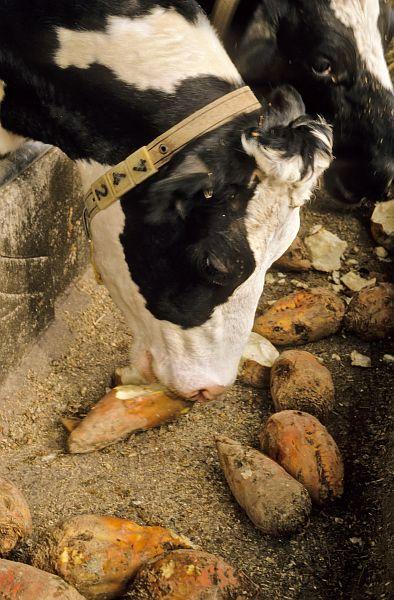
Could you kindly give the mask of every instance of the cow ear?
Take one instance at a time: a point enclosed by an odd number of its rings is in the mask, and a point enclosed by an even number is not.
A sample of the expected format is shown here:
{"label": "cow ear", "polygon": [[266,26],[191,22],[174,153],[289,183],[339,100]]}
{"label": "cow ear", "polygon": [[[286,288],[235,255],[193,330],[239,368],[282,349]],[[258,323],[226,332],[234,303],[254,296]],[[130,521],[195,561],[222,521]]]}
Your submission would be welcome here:
{"label": "cow ear", "polygon": [[202,162],[197,159],[192,159],[188,158],[172,174],[167,176],[155,183],[151,185],[147,196],[145,202],[148,206],[147,217],[147,221],[152,224],[160,224],[166,222],[173,221],[180,218],[185,219],[189,213],[194,203],[194,199],[198,196],[202,195],[209,189],[210,183],[210,176],[208,170]]}
{"label": "cow ear", "polygon": [[269,129],[259,128],[251,129],[245,132],[242,137],[242,144],[247,153],[255,158],[258,168],[263,172],[265,176],[273,180],[293,184],[319,177],[324,170],[328,167],[332,159],[332,129],[323,119],[311,119],[305,114],[288,125],[284,126],[278,125]]}

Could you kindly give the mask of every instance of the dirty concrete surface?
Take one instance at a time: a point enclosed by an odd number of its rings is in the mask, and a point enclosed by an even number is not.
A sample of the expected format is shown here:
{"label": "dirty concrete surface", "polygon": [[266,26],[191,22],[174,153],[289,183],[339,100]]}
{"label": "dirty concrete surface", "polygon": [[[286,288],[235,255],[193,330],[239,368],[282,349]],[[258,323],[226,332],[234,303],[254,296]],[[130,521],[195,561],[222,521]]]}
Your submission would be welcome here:
{"label": "dirty concrete surface", "polygon": [[[287,538],[275,539],[264,535],[255,528],[232,497],[219,466],[213,439],[216,431],[257,448],[259,431],[273,409],[268,390],[256,390],[236,383],[222,400],[199,406],[178,421],[148,432],[139,433],[122,442],[92,454],[71,456],[66,453],[66,433],[60,423],[61,416],[81,416],[107,391],[115,367],[127,364],[130,334],[104,288],[96,286],[90,271],[76,281],[57,305],[57,318],[0,390],[0,474],[10,479],[24,491],[32,510],[34,525],[33,537],[12,555],[14,559],[28,562],[43,532],[60,520],[80,513],[112,514],[152,525],[161,524],[187,536],[206,550],[220,554],[245,574],[249,587],[245,599],[312,600],[363,598],[384,599],[392,597],[392,530],[389,525],[392,506],[390,474],[393,466],[390,447],[393,366],[382,361],[383,354],[394,353],[391,340],[369,343],[343,333],[303,347],[319,356],[332,373],[336,389],[336,406],[327,424],[344,456],[346,477],[345,494],[339,502],[322,509],[314,508],[309,524],[300,533]],[[366,276],[372,270],[387,276],[392,265],[376,259],[366,223],[353,214],[339,212],[324,195],[303,210],[303,233],[319,222],[349,244],[341,274],[354,268]],[[272,270],[274,280],[266,287],[261,303],[260,311],[271,301],[297,289],[293,279],[311,285],[331,286],[328,275],[314,271],[282,277]],[[350,367],[350,354],[353,349],[372,357],[372,369]]]}

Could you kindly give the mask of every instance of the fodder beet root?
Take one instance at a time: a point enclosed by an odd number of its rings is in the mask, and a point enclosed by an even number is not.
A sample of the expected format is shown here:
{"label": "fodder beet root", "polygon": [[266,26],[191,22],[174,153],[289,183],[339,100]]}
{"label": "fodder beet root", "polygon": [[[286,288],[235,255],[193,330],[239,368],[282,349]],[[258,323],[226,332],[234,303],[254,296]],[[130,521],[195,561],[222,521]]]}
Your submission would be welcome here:
{"label": "fodder beet root", "polygon": [[318,504],[323,504],[342,495],[343,491],[343,465],[341,455],[335,442],[325,427],[312,415],[298,411],[286,410],[271,416],[260,436],[261,447],[270,457],[281,465],[286,471],[300,482],[309,492],[314,502]]}
{"label": "fodder beet root", "polygon": [[18,542],[27,536],[32,531],[32,522],[30,510],[24,497],[20,491],[9,481],[0,477],[0,555],[5,555],[15,548]]}
{"label": "fodder beet root", "polygon": [[190,541],[165,528],[141,526],[131,521],[110,516],[82,515],[66,521],[50,531],[37,549],[33,561],[36,566],[60,575],[89,600],[107,600],[117,597],[125,591],[127,583],[144,563],[171,549],[193,547]]}
{"label": "fodder beet root", "polygon": [[255,320],[254,331],[265,337],[275,345],[300,345],[321,339],[335,333],[339,328],[345,313],[345,305],[342,299],[333,292],[325,288],[315,288],[308,290],[302,290],[287,296],[279,300],[262,315]]}
{"label": "fodder beet root", "polygon": [[205,552],[193,550],[176,550],[167,554],[144,566],[137,575],[128,593],[125,598],[132,600],[235,600],[240,587],[233,568],[221,558]]}
{"label": "fodder beet root", "polygon": [[329,370],[316,359],[311,353],[300,350],[290,350],[282,353],[273,366],[271,370],[270,388],[273,401],[276,411],[291,409],[305,411],[322,420],[326,419],[334,404],[334,385]]}
{"label": "fodder beet root", "polygon": [[71,432],[68,442],[69,453],[86,453],[103,448],[120,440],[126,436],[139,430],[151,429],[159,425],[170,421],[189,411],[193,405],[193,403],[169,395],[161,385],[140,386],[129,385],[116,387],[97,403],[88,414]]}
{"label": "fodder beet root", "polygon": [[311,503],[308,493],[305,488],[274,461],[253,448],[246,447],[225,436],[217,436],[216,443],[221,465],[230,488],[237,501],[246,512],[253,523],[265,533],[280,536],[300,529],[307,519],[311,510]]}
{"label": "fodder beet root", "polygon": [[382,283],[376,286],[364,289],[354,295],[349,305],[344,321],[345,328],[362,338],[368,340],[372,340],[383,339],[394,334],[394,285],[389,283]]}
{"label": "fodder beet root", "polygon": [[270,368],[280,354],[273,345],[267,340],[255,332],[251,332],[243,353],[238,370],[238,377],[241,382],[252,386],[258,388],[268,387],[270,378]]}
{"label": "fodder beet root", "polygon": [[60,578],[54,575],[40,570],[25,564],[0,559],[0,598],[3,600],[84,600],[82,596],[73,588]]}
{"label": "fodder beet root", "polygon": [[312,267],[309,252],[304,243],[299,237],[296,237],[292,244],[282,257],[275,262],[273,266],[278,269],[286,271],[309,271]]}

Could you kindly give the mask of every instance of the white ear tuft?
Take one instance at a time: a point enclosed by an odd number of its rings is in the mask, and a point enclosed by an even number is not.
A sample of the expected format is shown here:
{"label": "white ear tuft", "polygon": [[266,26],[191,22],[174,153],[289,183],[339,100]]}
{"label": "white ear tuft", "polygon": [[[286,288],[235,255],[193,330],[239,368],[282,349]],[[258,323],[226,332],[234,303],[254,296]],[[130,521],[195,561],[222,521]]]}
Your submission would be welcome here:
{"label": "white ear tuft", "polygon": [[321,118],[314,120],[306,116],[302,116],[287,127],[276,127],[267,132],[260,130],[244,133],[242,137],[242,144],[245,151],[256,160],[257,166],[264,172],[266,176],[280,182],[291,184],[305,183],[309,180],[318,178],[329,165],[332,159],[332,144],[333,140],[331,127]]}

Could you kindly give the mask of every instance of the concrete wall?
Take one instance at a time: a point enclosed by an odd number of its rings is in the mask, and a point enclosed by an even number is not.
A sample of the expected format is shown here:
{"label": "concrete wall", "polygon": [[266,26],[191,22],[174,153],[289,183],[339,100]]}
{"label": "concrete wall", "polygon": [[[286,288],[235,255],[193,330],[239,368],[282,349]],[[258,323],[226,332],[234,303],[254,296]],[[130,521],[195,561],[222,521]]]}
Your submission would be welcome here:
{"label": "concrete wall", "polygon": [[3,183],[0,188],[0,382],[15,365],[27,347],[54,317],[54,303],[56,298],[85,265],[87,260],[86,245],[81,220],[83,204],[79,178],[76,168],[58,149],[28,144],[7,164],[0,160],[0,177]]}

